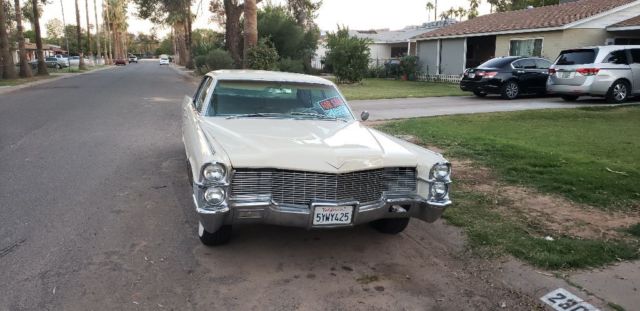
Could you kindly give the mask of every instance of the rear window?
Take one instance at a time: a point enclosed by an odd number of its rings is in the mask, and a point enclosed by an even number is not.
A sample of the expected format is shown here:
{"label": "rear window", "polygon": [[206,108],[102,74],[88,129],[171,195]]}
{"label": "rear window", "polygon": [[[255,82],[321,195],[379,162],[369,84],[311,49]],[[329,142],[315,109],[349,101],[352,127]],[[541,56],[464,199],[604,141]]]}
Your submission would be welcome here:
{"label": "rear window", "polygon": [[592,49],[583,49],[581,50],[572,50],[562,51],[556,61],[556,65],[574,65],[589,64],[594,63],[596,55],[596,51]]}
{"label": "rear window", "polygon": [[501,68],[509,64],[517,58],[494,58],[478,66],[480,68]]}

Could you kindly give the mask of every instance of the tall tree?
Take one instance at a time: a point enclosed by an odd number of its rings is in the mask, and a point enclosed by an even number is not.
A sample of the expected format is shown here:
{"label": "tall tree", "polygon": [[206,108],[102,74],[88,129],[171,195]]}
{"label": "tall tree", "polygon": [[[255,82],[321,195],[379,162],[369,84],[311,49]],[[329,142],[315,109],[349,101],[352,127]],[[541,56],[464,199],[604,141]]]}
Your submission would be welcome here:
{"label": "tall tree", "polygon": [[20,71],[19,72],[20,77],[26,78],[32,76],[31,67],[28,62],[26,50],[25,45],[25,41],[23,33],[22,17],[19,0],[14,0],[16,18],[15,16],[17,26],[16,37],[18,43]]}
{"label": "tall tree", "polygon": [[94,12],[95,16],[96,34],[96,42],[97,54],[96,65],[98,65],[100,60],[102,59],[101,48],[101,44],[99,28],[98,13],[96,2],[96,0],[93,0]]}
{"label": "tall tree", "polygon": [[257,45],[258,41],[257,18],[257,7],[256,0],[245,0],[244,7],[244,38],[243,67],[247,69],[247,54],[250,49]]}
{"label": "tall tree", "polygon": [[81,70],[85,70],[86,68],[84,61],[84,54],[82,45],[81,32],[80,13],[79,9],[78,0],[75,0],[76,17],[77,33],[78,55],[79,53],[79,69]]}
{"label": "tall tree", "polygon": [[38,70],[38,75],[48,75],[48,72],[44,57],[42,38],[40,26],[39,22],[40,14],[38,0],[31,0],[32,14],[33,22],[33,26],[35,31],[36,41],[36,51],[38,62],[37,66]]}
{"label": "tall tree", "polygon": [[104,11],[104,15],[106,22],[105,24],[106,34],[105,38],[106,42],[106,63],[108,64],[112,64],[113,56],[112,43],[111,38],[111,28],[110,15],[109,4],[108,0],[103,2]]}
{"label": "tall tree", "polygon": [[469,19],[472,19],[478,16],[479,14],[478,8],[479,8],[481,0],[469,0],[470,7],[468,11],[467,15]]}
{"label": "tall tree", "polygon": [[13,79],[17,78],[17,74],[15,69],[15,65],[13,60],[13,56],[10,50],[10,46],[7,29],[7,19],[6,21],[7,16],[5,13],[5,0],[0,0],[0,58],[2,59],[2,63],[0,63],[0,66],[2,66],[2,77],[5,79]]}
{"label": "tall tree", "polygon": [[45,23],[45,27],[47,34],[47,38],[49,42],[57,42],[55,43],[62,46],[61,41],[64,35],[64,26],[62,21],[56,18],[54,18]]}
{"label": "tall tree", "polygon": [[434,9],[434,5],[433,3],[429,1],[426,5],[426,9],[428,14],[427,21],[430,19],[431,15],[431,11],[435,10]]}
{"label": "tall tree", "polygon": [[89,9],[89,0],[85,0],[85,14],[86,20],[87,36],[88,54],[90,58],[93,54],[91,40],[90,20]]}

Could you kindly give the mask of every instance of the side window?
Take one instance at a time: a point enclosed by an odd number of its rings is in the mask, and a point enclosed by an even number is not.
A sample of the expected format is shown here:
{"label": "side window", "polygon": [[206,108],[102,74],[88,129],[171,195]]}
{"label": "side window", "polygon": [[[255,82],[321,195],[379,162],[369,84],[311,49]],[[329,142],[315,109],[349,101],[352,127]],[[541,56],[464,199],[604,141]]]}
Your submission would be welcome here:
{"label": "side window", "polygon": [[536,69],[536,65],[534,60],[532,59],[523,59],[518,61],[513,64],[514,68],[521,69]]}
{"label": "side window", "polygon": [[630,63],[628,62],[626,50],[620,50],[612,52],[605,58],[604,62],[606,63],[619,64],[626,64]]}
{"label": "side window", "polygon": [[552,65],[551,62],[547,61],[543,59],[537,59],[535,60],[536,64],[536,68],[539,69],[545,69],[543,70],[550,69],[548,68]]}
{"label": "side window", "polygon": [[513,63],[512,64],[513,67],[517,69],[522,69],[524,68],[524,64],[523,61],[519,60],[520,61],[517,61]]}
{"label": "side window", "polygon": [[632,57],[632,62],[635,63],[640,63],[640,49],[632,49],[630,50]]}
{"label": "side window", "polygon": [[207,92],[213,81],[212,77],[208,77],[205,77],[198,91],[198,93],[194,101],[194,105],[196,110],[200,112],[203,106],[203,104],[207,95]]}

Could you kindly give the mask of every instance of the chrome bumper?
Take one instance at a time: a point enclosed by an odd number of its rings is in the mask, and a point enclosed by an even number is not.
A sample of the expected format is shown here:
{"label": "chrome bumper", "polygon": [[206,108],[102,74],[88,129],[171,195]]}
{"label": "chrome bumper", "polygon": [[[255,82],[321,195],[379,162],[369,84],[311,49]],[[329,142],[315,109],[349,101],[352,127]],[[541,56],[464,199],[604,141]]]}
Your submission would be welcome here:
{"label": "chrome bumper", "polygon": [[[194,203],[202,224],[207,232],[216,232],[222,225],[241,224],[267,224],[314,229],[348,227],[386,218],[404,218],[411,217],[420,219],[427,222],[433,222],[441,216],[447,206],[451,204],[451,200],[439,201],[429,201],[418,195],[413,195],[387,196],[377,202],[366,204],[358,204],[358,202],[315,202],[308,206],[296,206],[282,205],[269,201],[230,201],[228,205],[215,210],[202,208],[198,199],[194,196]],[[353,205],[354,209],[351,223],[343,225],[313,225],[312,219],[315,205],[329,206],[338,206]]]}

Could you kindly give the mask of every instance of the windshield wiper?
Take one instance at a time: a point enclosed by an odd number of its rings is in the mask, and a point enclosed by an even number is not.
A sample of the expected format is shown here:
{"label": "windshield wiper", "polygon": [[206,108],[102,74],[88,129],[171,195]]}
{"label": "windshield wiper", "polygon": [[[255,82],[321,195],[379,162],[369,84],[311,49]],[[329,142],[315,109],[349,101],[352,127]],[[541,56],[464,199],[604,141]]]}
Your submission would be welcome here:
{"label": "windshield wiper", "polygon": [[301,112],[291,112],[290,115],[295,116],[304,116],[313,117],[321,119],[330,120],[338,120],[342,121],[347,122],[347,120],[340,118],[329,116],[322,114],[317,113]]}
{"label": "windshield wiper", "polygon": [[226,117],[226,119],[242,118],[261,117],[282,117],[282,114],[276,113],[251,113],[247,114],[242,114],[234,115]]}

